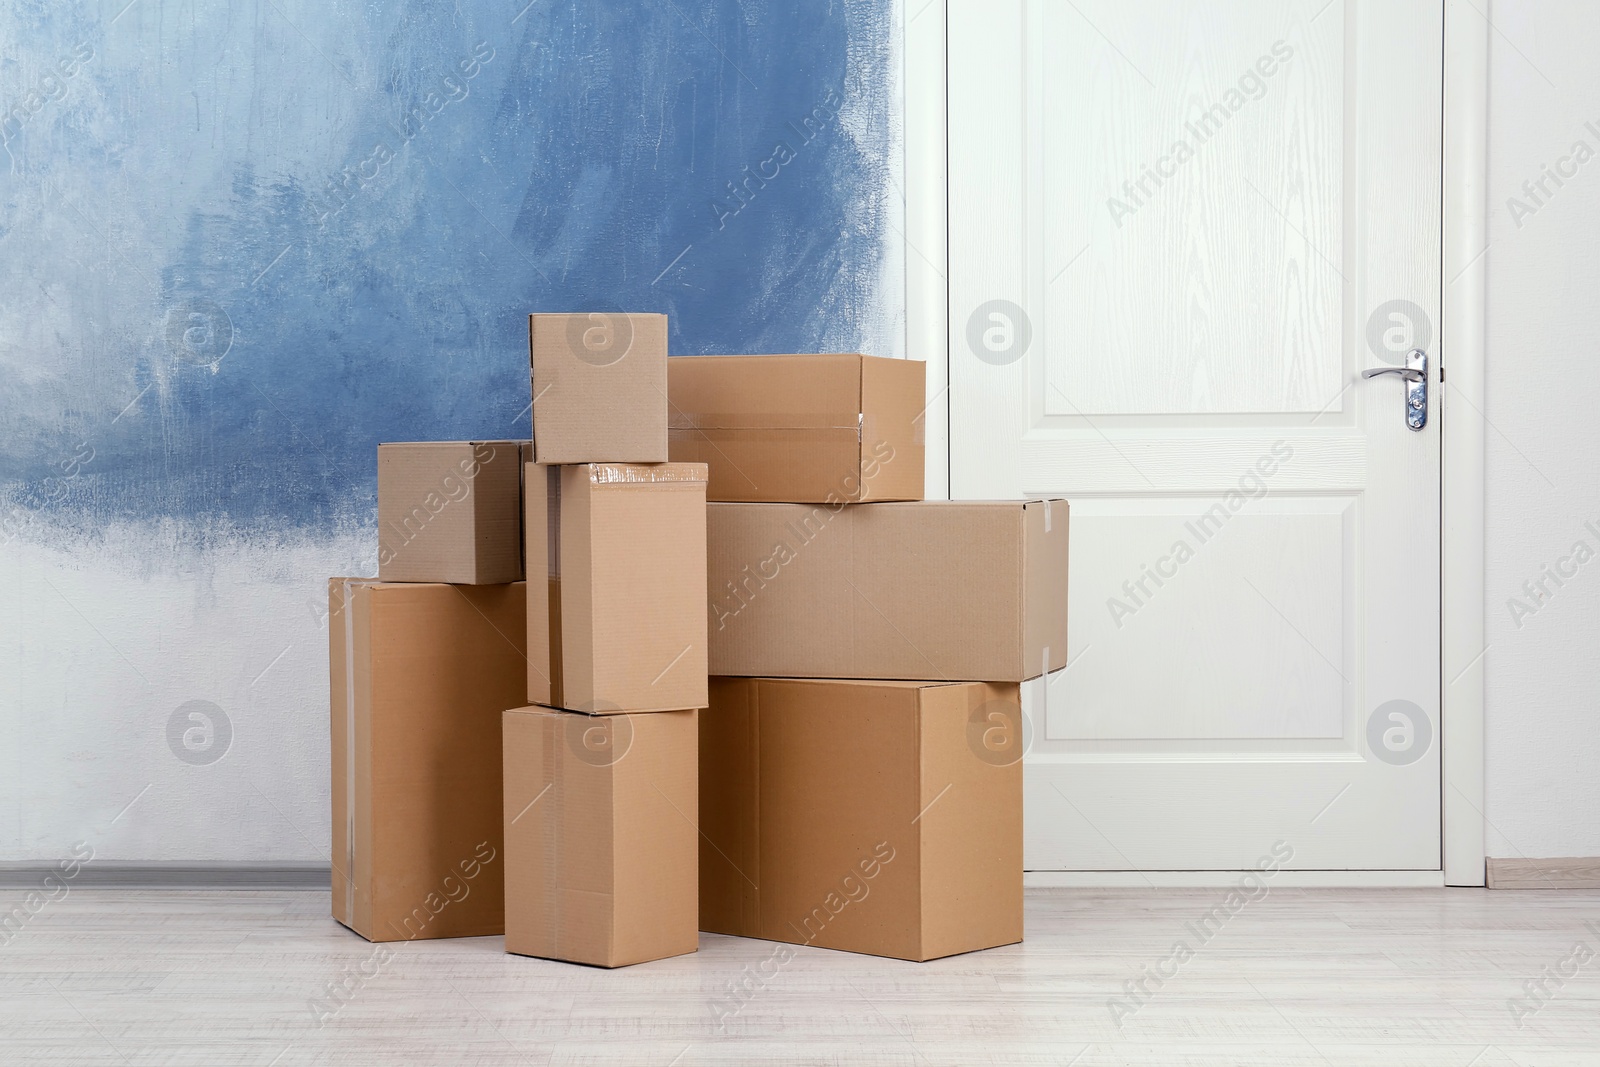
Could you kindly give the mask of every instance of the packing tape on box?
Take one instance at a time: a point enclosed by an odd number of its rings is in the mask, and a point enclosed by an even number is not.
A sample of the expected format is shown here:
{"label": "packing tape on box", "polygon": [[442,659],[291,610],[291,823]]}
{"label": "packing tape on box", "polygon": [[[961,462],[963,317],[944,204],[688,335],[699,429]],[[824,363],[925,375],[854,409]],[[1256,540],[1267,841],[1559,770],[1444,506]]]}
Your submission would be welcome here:
{"label": "packing tape on box", "polygon": [[565,791],[562,780],[562,755],[557,746],[565,742],[565,722],[558,713],[541,714],[542,777],[551,795],[544,811],[540,813],[541,823],[540,837],[544,902],[547,920],[546,929],[550,932],[552,957],[561,958],[562,904],[559,898],[561,887],[561,831],[565,816]]}
{"label": "packing tape on box", "polygon": [[741,427],[669,428],[668,434],[669,442],[694,442],[772,441],[790,443],[845,441],[855,445],[860,439],[860,430],[856,427]]}
{"label": "packing tape on box", "polygon": [[669,415],[668,430],[686,430],[697,431],[743,429],[774,429],[819,430],[834,429],[859,430],[863,416],[860,412],[838,413],[746,413],[690,413],[677,410]]}
{"label": "packing tape on box", "polygon": [[1039,708],[1040,713],[1035,736],[1040,736],[1037,731],[1044,730],[1048,722],[1048,713],[1050,674],[1050,645],[1043,645],[1042,658],[1041,685],[1041,692]]}
{"label": "packing tape on box", "polygon": [[356,672],[353,598],[355,590],[380,584],[372,580],[346,578],[343,583],[341,609],[344,619],[345,647],[345,682],[346,784],[345,789],[347,846],[343,873],[345,881],[345,925],[354,930],[356,885],[355,875],[356,853],[355,815],[356,811]]}
{"label": "packing tape on box", "polygon": [[560,579],[561,508],[560,467],[552,465],[545,468],[547,472],[547,505],[546,509],[547,521],[547,574],[550,579]]}
{"label": "packing tape on box", "polygon": [[858,443],[861,439],[864,416],[860,413],[686,413],[679,411],[669,418],[668,437],[672,442],[704,441],[763,441],[797,443],[817,440],[843,439]]}
{"label": "packing tape on box", "polygon": [[669,484],[674,483],[703,484],[707,481],[703,464],[686,463],[642,464],[588,463],[591,485]]}
{"label": "packing tape on box", "polygon": [[552,704],[560,705],[564,700],[563,687],[561,628],[562,599],[561,580],[561,468],[553,465],[546,467],[546,546],[547,633],[549,698]]}

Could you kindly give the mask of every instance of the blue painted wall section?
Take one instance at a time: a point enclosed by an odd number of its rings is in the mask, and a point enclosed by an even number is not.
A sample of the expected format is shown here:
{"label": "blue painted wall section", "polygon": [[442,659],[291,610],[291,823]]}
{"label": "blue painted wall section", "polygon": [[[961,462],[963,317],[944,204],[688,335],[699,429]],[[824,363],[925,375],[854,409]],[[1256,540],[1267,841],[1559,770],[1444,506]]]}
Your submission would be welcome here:
{"label": "blue painted wall section", "polygon": [[0,15],[0,283],[7,295],[0,319],[0,481],[7,523],[42,514],[89,531],[119,520],[183,519],[191,532],[370,523],[377,441],[525,436],[527,432],[526,313],[615,307],[669,314],[673,353],[860,350],[882,335],[881,275],[896,246],[883,206],[894,170],[891,0],[469,1],[322,5],[305,0],[143,0],[85,4],[14,0]]}

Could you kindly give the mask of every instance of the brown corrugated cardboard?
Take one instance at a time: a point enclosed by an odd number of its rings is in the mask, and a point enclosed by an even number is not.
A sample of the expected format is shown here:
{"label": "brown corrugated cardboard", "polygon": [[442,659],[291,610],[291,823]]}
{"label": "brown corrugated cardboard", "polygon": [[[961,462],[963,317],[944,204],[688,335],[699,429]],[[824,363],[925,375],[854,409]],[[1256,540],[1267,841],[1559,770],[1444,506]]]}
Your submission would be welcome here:
{"label": "brown corrugated cardboard", "polygon": [[528,642],[527,699],[534,703],[597,714],[670,710],[705,706],[707,643],[702,600],[706,572],[704,464],[580,464],[559,467],[527,466],[526,531],[528,566]]}
{"label": "brown corrugated cardboard", "polygon": [[531,707],[504,712],[506,952],[611,967],[622,966],[696,951],[698,944],[698,871],[697,712],[690,710],[604,719],[547,708]]}
{"label": "brown corrugated cardboard", "polygon": [[528,443],[512,441],[428,442],[379,444],[378,453],[379,580],[395,582],[436,582],[458,584],[502,584],[522,579],[521,480]]}
{"label": "brown corrugated cardboard", "polygon": [[587,313],[530,315],[530,363],[533,404],[533,461],[543,464],[602,462],[650,463],[667,461],[667,318],[659,314]]}
{"label": "brown corrugated cardboard", "polygon": [[1068,509],[1064,500],[1019,502],[929,502],[823,506],[746,503],[708,504],[709,669],[713,675],[1021,681],[1066,665]]}
{"label": "brown corrugated cardboard", "polygon": [[818,503],[922,499],[924,492],[924,452],[925,364],[918,361],[841,354],[801,355],[672,357],[668,362],[669,446],[672,460],[705,462],[709,468],[708,500]]}
{"label": "brown corrugated cardboard", "polygon": [[330,580],[329,626],[333,843],[333,917],[372,942],[497,934],[503,931],[500,716],[506,705],[518,703],[524,683],[525,592],[521,583],[486,586],[400,584],[337,578]]}
{"label": "brown corrugated cardboard", "polygon": [[1016,684],[714,678],[700,725],[700,922],[704,930],[920,961],[1022,940],[1022,717]]}

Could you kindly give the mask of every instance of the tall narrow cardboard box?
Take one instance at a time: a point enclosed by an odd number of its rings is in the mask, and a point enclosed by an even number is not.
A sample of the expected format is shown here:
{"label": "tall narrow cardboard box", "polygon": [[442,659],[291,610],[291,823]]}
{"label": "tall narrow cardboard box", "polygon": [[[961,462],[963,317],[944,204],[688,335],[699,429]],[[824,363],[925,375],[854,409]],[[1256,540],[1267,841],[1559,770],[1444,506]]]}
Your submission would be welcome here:
{"label": "tall narrow cardboard box", "polygon": [[372,942],[497,934],[503,932],[504,912],[500,717],[505,707],[518,703],[524,683],[525,591],[520,583],[478,586],[337,579],[330,580],[329,624],[334,918]]}
{"label": "tall narrow cardboard box", "polygon": [[531,703],[599,714],[702,708],[706,702],[707,650],[705,607],[706,541],[705,466],[701,464],[594,464],[553,467],[529,465],[525,477],[528,598],[527,698]]}
{"label": "tall narrow cardboard box", "polygon": [[697,712],[693,710],[601,717],[537,706],[504,712],[506,951],[612,968],[695,951],[698,946],[698,871]]}

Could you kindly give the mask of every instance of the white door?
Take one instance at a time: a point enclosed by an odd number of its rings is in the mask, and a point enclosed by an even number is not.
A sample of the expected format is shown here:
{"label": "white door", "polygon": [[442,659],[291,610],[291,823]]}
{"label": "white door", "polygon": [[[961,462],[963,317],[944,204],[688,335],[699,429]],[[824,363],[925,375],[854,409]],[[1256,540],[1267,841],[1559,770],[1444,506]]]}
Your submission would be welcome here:
{"label": "white door", "polygon": [[[1297,870],[1437,870],[1440,866],[1440,345],[1442,0],[950,0],[948,38],[951,492],[957,498],[1063,494],[1071,503],[1070,666],[1031,692],[1033,739],[1026,767],[1026,867],[1054,871],[1235,871],[1274,858]],[[1407,426],[1408,382],[1395,373],[1363,380],[1363,368],[1399,368],[1413,347],[1427,351],[1428,420],[1419,431]]]}

